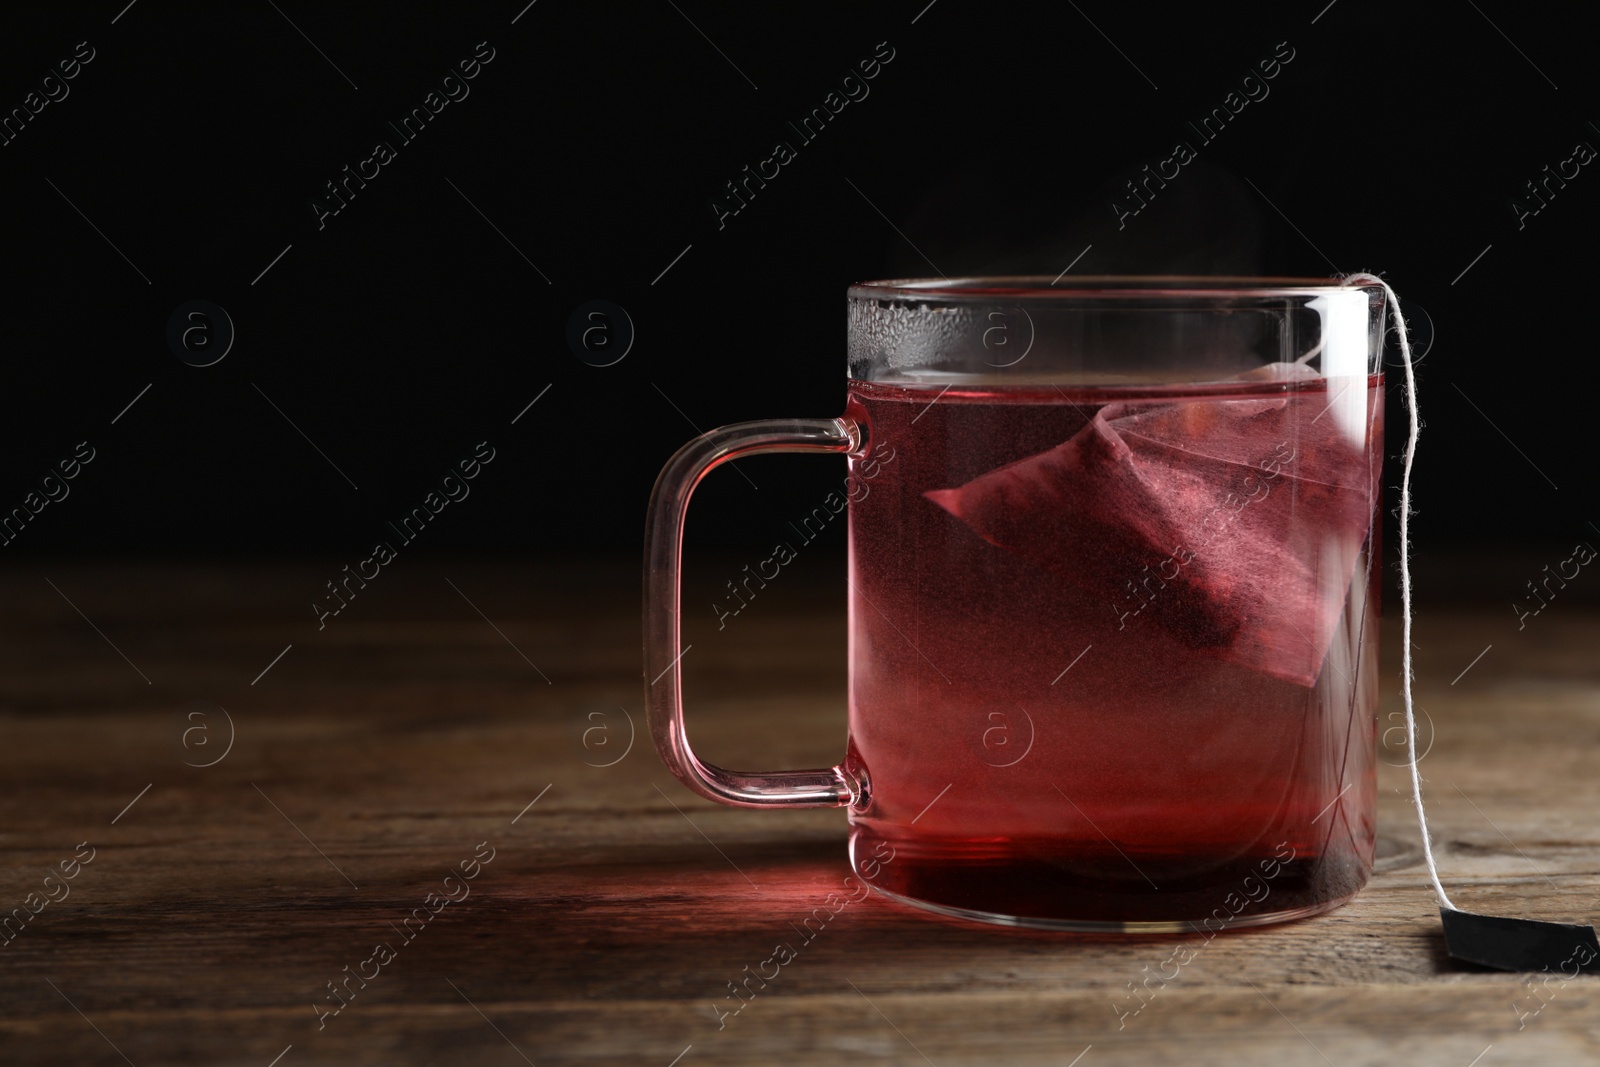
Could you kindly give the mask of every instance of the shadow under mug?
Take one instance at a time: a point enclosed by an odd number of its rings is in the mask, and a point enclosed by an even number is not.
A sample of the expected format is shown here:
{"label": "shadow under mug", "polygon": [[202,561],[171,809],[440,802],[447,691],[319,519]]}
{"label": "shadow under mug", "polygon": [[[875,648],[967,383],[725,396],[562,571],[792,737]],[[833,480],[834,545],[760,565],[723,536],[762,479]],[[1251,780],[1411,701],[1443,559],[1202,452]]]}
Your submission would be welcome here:
{"label": "shadow under mug", "polygon": [[[1375,844],[1378,579],[1382,443],[1382,289],[1313,279],[1020,277],[863,282],[848,290],[848,401],[842,418],[750,421],[719,428],[685,445],[662,470],[650,502],[645,579],[645,675],[651,732],[664,763],[695,793],[738,807],[846,806],[852,866],[867,884],[903,902],[968,919],[1060,929],[1143,932],[1243,927],[1315,914],[1349,900],[1370,876]],[[846,456],[849,523],[849,740],[844,760],[830,769],[739,772],[699,760],[685,735],[679,674],[681,537],[691,492],[707,473],[731,459],[766,452],[827,452]]]}

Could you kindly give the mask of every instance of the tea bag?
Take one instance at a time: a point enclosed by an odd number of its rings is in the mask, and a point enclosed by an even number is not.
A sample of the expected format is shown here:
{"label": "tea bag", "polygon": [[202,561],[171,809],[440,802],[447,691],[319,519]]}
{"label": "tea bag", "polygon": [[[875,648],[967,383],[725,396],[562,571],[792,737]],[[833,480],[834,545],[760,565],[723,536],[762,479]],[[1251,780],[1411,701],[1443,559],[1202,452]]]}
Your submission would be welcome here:
{"label": "tea bag", "polygon": [[1016,554],[1099,597],[1119,629],[1156,624],[1190,647],[1309,688],[1321,671],[1373,514],[1382,451],[1366,447],[1376,406],[1368,400],[1366,374],[1329,380],[1326,390],[1309,384],[1322,379],[1303,365],[1285,362],[1244,377],[1304,382],[1272,397],[1200,398],[1107,404],[1077,434],[1056,447],[927,496],[990,543]]}

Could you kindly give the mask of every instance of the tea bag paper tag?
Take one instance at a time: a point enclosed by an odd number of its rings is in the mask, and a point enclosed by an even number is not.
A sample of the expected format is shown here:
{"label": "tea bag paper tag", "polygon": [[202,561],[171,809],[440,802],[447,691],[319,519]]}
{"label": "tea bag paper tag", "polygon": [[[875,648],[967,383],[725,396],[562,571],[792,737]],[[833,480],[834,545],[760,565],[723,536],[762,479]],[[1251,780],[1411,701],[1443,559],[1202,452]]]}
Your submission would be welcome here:
{"label": "tea bag paper tag", "polygon": [[1544,971],[1574,976],[1580,973],[1600,973],[1600,945],[1593,927],[1587,926],[1482,915],[1441,907],[1440,914],[1449,955],[1458,960],[1507,971]]}
{"label": "tea bag paper tag", "polygon": [[[1458,910],[1447,896],[1436,867],[1423,805],[1420,776],[1414,755],[1408,763],[1427,871],[1439,902],[1447,952],[1456,960],[1502,970],[1562,972],[1569,976],[1582,972],[1600,973],[1600,946],[1593,927],[1545,921],[1482,915]],[[1380,285],[1386,293],[1386,307],[1396,323],[1405,373],[1409,433],[1405,447],[1399,512],[1402,609],[1402,694],[1411,753],[1416,753],[1416,730],[1413,710],[1411,640],[1412,611],[1408,529],[1411,473],[1420,424],[1417,411],[1415,379],[1407,329],[1394,290],[1382,279],[1367,272],[1342,277],[1343,285]]]}

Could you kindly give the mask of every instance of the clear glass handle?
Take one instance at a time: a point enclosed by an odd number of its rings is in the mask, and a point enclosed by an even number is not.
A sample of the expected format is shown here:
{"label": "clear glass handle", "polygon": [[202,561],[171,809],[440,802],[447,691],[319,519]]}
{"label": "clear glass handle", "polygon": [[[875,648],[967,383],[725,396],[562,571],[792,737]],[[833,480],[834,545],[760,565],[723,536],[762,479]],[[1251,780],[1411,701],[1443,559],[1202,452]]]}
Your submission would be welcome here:
{"label": "clear glass handle", "polygon": [[728,770],[698,759],[686,736],[681,699],[680,573],[683,531],[689,500],[701,480],[718,465],[744,456],[777,452],[856,452],[862,444],[859,426],[847,419],[788,419],[738,423],[712,430],[681,448],[664,467],[653,489],[648,515],[644,586],[645,685],[650,729],[662,761],[689,788],[706,798],[741,807],[829,807],[850,804],[860,787],[840,766],[813,770],[746,772]]}

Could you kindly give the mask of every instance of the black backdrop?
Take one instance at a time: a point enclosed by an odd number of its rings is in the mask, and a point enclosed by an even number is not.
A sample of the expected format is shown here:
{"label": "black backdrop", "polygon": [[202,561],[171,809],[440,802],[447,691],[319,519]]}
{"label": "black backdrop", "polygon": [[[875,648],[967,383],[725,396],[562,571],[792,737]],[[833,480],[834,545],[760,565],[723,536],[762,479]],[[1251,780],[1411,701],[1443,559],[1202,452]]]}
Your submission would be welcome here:
{"label": "black backdrop", "polygon": [[[9,553],[329,552],[353,558],[485,439],[496,458],[425,535],[436,550],[637,549],[654,472],[698,428],[767,415],[837,415],[843,401],[844,286],[866,277],[985,271],[1383,273],[1407,299],[1429,350],[1420,367],[1425,430],[1419,454],[1418,541],[1570,542],[1593,534],[1586,427],[1595,384],[1587,315],[1600,179],[1588,165],[1519,221],[1523,184],[1599,141],[1588,25],[1572,5],[1331,3],[1207,5],[931,3],[739,5],[690,0],[582,4],[569,0],[334,7],[284,0],[206,6],[108,0],[0,17],[0,108],[13,117],[0,152],[4,282],[1,509],[23,506],[50,470],[86,440],[95,457],[3,550]],[[693,525],[701,544],[754,545],[841,475],[836,461],[778,457],[712,479]],[[192,299],[225,308],[236,334],[226,357],[206,368],[185,364],[168,341],[169,318]],[[566,334],[576,308],[598,298],[624,308],[635,335],[621,362],[595,367],[575,355]],[[1118,220],[1120,187],[1183,138],[1198,155],[1137,214]],[[862,60],[893,52],[810,144],[788,129]],[[719,220],[711,200],[784,139],[797,153],[738,213]],[[384,124],[411,112],[464,59],[492,55],[408,144]],[[1261,61],[1292,52],[1211,144],[1185,125],[1221,105]],[[311,206],[381,139],[396,153],[335,215]],[[202,318],[193,346],[220,341],[220,325]],[[1390,455],[1404,425],[1391,387]]]}

